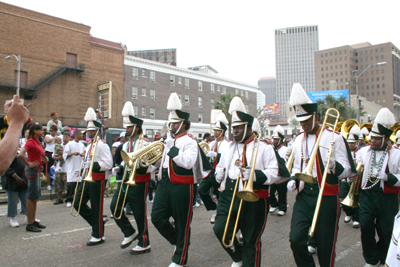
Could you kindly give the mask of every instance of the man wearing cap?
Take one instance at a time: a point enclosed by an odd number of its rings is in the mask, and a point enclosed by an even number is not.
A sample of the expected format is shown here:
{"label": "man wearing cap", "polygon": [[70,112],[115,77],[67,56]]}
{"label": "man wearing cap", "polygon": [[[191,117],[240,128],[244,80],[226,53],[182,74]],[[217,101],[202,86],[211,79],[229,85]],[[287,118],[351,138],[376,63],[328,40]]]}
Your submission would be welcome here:
{"label": "man wearing cap", "polygon": [[[215,179],[215,169],[221,157],[221,153],[226,150],[229,143],[225,138],[225,133],[227,129],[228,121],[224,113],[220,113],[217,117],[214,127],[214,134],[215,140],[210,143],[210,150],[206,155],[209,159],[213,167],[213,170],[210,175],[201,181],[200,187],[198,192],[207,210],[207,211],[212,210],[214,211],[210,220],[211,224],[215,223],[216,214],[216,210],[217,206],[212,197],[213,192],[216,195],[218,200],[219,194],[219,183]],[[210,188],[214,188],[212,193]]]}
{"label": "man wearing cap", "polygon": [[[105,239],[104,234],[104,228],[105,222],[103,219],[103,210],[105,171],[110,170],[112,167],[113,162],[109,146],[103,141],[98,138],[98,136],[101,126],[101,124],[96,121],[96,115],[93,108],[89,108],[84,119],[88,122],[87,127],[87,132],[88,136],[91,140],[86,148],[86,151],[84,159],[84,168],[82,177],[91,178],[86,176],[91,168],[92,172],[92,181],[89,181],[80,183],[75,196],[74,207],[77,211],[80,208],[79,214],[92,226],[92,236],[89,242],[87,242],[87,246],[92,246],[104,243]],[[90,208],[87,204],[90,199]]]}
{"label": "man wearing cap", "polygon": [[[124,239],[120,246],[123,249],[127,248],[134,240],[139,239],[138,244],[130,251],[131,255],[136,255],[146,253],[151,251],[148,229],[147,212],[147,195],[151,173],[157,169],[153,166],[143,168],[138,163],[134,177],[136,186],[129,186],[125,184],[131,176],[131,170],[134,166],[128,166],[121,159],[114,163],[118,166],[113,168],[113,174],[117,174],[121,179],[116,192],[113,197],[110,207],[116,223],[119,227],[124,235]],[[142,128],[143,120],[139,119],[134,116],[133,106],[131,102],[127,101],[124,106],[122,113],[128,141],[119,146],[118,151],[122,150],[128,153],[134,152],[139,150],[148,144],[143,138]],[[129,203],[134,215],[138,230],[135,230],[124,212],[123,202],[126,196],[126,200],[125,205]]]}
{"label": "man wearing cap", "polygon": [[[290,177],[281,177],[277,183],[271,185],[270,192],[269,203],[271,206],[269,212],[273,213],[278,210],[277,216],[285,216],[287,209],[287,183]],[[272,136],[272,141],[274,149],[278,155],[283,161],[284,164],[286,161],[286,153],[288,149],[283,143],[284,138],[284,130],[279,124],[275,129]],[[276,199],[275,192],[277,192],[279,201]]]}
{"label": "man wearing cap", "polygon": [[[254,117],[247,113],[243,103],[239,97],[234,97],[230,104],[229,112],[232,116],[233,135],[234,141],[229,143],[228,148],[222,154],[219,162],[216,168],[215,175],[217,182],[220,182],[220,193],[217,210],[217,215],[213,229],[215,234],[225,250],[233,260],[232,267],[249,266],[261,266],[261,237],[264,231],[267,220],[268,208],[269,185],[275,183],[278,179],[279,168],[277,159],[272,146],[268,145],[264,142],[260,142],[252,129]],[[251,202],[243,201],[241,212],[238,219],[238,230],[240,229],[243,236],[243,244],[239,243],[235,233],[233,233],[234,227],[238,214],[240,199],[235,194],[234,190],[242,191],[244,187],[244,183],[249,180],[251,172],[251,167],[255,160],[255,170],[253,184],[254,191],[258,198],[255,202]],[[223,237],[230,208],[232,201],[234,201],[225,240],[223,240]],[[258,153],[256,154],[257,147],[258,145]]]}
{"label": "man wearing cap", "polygon": [[[400,184],[400,171],[399,167],[400,157],[400,151],[392,146],[389,140],[393,131],[388,128],[396,122],[393,114],[388,108],[383,108],[378,112],[370,133],[371,139],[371,145],[363,148],[357,153],[357,160],[358,164],[363,163],[364,167],[361,184],[359,217],[361,228],[361,240],[364,258],[367,264],[364,266],[379,266],[379,264],[384,264],[391,240],[391,236],[394,223],[394,219],[399,209],[398,197]],[[377,233],[379,241],[374,238]]]}
{"label": "man wearing cap", "polygon": [[[351,126],[351,128],[347,137],[347,141],[349,146],[354,163],[356,164],[356,154],[358,150],[357,144],[360,136],[362,136],[361,131],[358,125]],[[353,219],[353,228],[359,228],[360,225],[358,215],[358,207],[350,207],[342,204],[343,210],[346,215],[344,219],[344,223],[349,223]],[[356,177],[350,177],[340,181],[339,196],[340,199],[345,199],[349,192],[350,186],[350,182]]]}
{"label": "man wearing cap", "polygon": [[[295,107],[296,117],[304,131],[299,134],[293,143],[294,155],[294,162],[291,174],[291,179],[287,185],[289,191],[294,192],[297,187],[298,192],[294,206],[291,224],[290,239],[291,247],[297,266],[315,266],[314,260],[312,256],[308,251],[307,244],[309,240],[308,234],[312,223],[319,193],[323,174],[328,167],[327,176],[319,211],[318,222],[316,226],[314,238],[318,251],[318,258],[320,266],[333,266],[335,261],[335,246],[337,237],[338,225],[338,221],[340,213],[340,205],[338,196],[339,192],[339,179],[343,179],[356,174],[356,170],[347,144],[343,137],[338,133],[334,133],[329,129],[324,129],[319,125],[318,104],[311,102],[306,93],[300,84],[296,83],[293,87],[290,99],[290,104]],[[313,163],[312,175],[316,180],[315,184],[296,179],[295,174],[303,172],[309,163]],[[330,147],[332,136],[334,143],[329,165],[327,163],[328,150],[320,146]],[[322,135],[320,141],[317,154],[315,158],[310,158],[319,135]]]}
{"label": "man wearing cap", "polygon": [[[160,164],[159,181],[153,205],[151,216],[152,223],[162,236],[175,246],[175,250],[172,258],[172,262],[168,267],[176,267],[186,265],[188,257],[188,252],[190,241],[190,225],[192,220],[193,210],[193,186],[198,180],[208,176],[212,168],[195,140],[188,136],[187,132],[190,128],[189,113],[180,110],[182,105],[178,96],[176,93],[172,93],[168,101],[167,108],[170,112],[169,117],[171,138],[167,138],[165,142],[165,147]],[[169,220],[171,216],[174,221],[174,227]]]}

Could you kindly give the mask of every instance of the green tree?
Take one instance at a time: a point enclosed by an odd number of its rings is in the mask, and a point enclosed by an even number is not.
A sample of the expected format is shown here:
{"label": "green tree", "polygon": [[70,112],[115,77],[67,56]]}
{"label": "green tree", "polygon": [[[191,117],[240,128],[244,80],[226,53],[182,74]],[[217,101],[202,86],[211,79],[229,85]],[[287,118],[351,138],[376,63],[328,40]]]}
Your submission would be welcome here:
{"label": "green tree", "polygon": [[[338,120],[343,122],[349,119],[356,119],[357,117],[357,111],[354,107],[350,107],[346,101],[346,98],[343,96],[337,99],[335,98],[331,95],[327,95],[324,100],[317,100],[318,106],[318,110],[321,115],[320,121],[323,121],[326,113],[329,108],[334,108],[338,110],[340,114],[340,119]],[[364,116],[366,115],[366,111],[360,111],[360,116]]]}
{"label": "green tree", "polygon": [[217,101],[214,102],[214,104],[213,108],[222,110],[222,111],[225,115],[229,123],[228,132],[228,138],[231,139],[231,130],[230,132],[231,126],[231,115],[228,113],[229,109],[230,103],[235,95],[234,95],[230,93],[225,93],[227,94],[220,94]]}
{"label": "green tree", "polygon": [[289,126],[293,128],[293,133],[296,133],[297,135],[297,129],[300,125],[300,123],[295,117],[291,119],[288,122],[289,125],[291,125]]}

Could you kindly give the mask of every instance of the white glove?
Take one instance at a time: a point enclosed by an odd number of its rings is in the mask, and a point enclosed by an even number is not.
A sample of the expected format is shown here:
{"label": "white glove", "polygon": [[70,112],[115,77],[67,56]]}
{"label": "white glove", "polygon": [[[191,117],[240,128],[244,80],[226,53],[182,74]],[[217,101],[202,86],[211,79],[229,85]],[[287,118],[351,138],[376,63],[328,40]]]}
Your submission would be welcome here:
{"label": "white glove", "polygon": [[84,164],[84,168],[90,168],[91,162],[91,161],[89,158]]}
{"label": "white glove", "polygon": [[206,155],[208,157],[217,157],[218,153],[217,153],[213,151],[209,151]]}
{"label": "white glove", "polygon": [[[241,179],[244,181],[248,181],[248,180],[250,176],[251,169],[249,168],[240,168],[240,169],[242,173],[243,178]],[[254,180],[255,182],[255,179]]]}
{"label": "white glove", "polygon": [[388,180],[388,177],[386,173],[379,173],[377,178],[381,180],[386,181]]}
{"label": "white glove", "polygon": [[119,166],[117,167],[112,168],[112,175],[115,176],[119,171]]}
{"label": "white glove", "polygon": [[293,150],[293,146],[289,147],[288,147],[285,154],[285,159],[288,159],[290,156]]}
{"label": "white glove", "polygon": [[290,192],[294,192],[296,189],[296,184],[295,180],[290,180],[287,184],[287,188]]}
{"label": "white glove", "polygon": [[331,158],[330,163],[329,161],[329,166],[327,166],[328,159],[327,158],[324,160],[324,164],[325,168],[329,167],[327,168],[332,172],[334,172],[336,166],[336,162],[335,162],[334,158]]}
{"label": "white glove", "polygon": [[223,180],[225,176],[225,169],[219,169],[217,173],[216,171],[216,176],[215,178],[218,183],[221,183]]}
{"label": "white glove", "polygon": [[169,148],[173,147],[174,145],[174,139],[170,138],[171,139],[167,139],[166,142],[166,147]]}

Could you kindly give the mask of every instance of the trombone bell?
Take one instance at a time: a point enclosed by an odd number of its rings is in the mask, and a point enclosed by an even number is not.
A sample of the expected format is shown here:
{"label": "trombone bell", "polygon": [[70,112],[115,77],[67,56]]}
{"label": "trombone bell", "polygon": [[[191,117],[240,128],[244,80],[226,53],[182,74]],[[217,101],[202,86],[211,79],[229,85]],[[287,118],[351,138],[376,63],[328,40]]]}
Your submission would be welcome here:
{"label": "trombone bell", "polygon": [[94,181],[92,178],[91,172],[89,177],[89,175],[85,178],[83,180],[84,182],[88,182],[93,183]]}
{"label": "trombone bell", "polygon": [[314,184],[317,183],[316,177],[315,179],[313,176],[306,173],[297,173],[296,172],[295,177],[298,179],[310,184]]}
{"label": "trombone bell", "polygon": [[259,196],[250,189],[247,188],[241,191],[237,192],[237,196],[245,201],[250,202],[255,202],[259,200]]}

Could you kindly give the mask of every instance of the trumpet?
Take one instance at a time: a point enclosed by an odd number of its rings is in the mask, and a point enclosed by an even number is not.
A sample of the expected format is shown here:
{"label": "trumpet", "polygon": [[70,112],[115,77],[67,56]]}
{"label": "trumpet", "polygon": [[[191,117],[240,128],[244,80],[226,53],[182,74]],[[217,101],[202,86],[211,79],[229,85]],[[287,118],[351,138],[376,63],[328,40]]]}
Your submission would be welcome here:
{"label": "trumpet", "polygon": [[363,163],[359,163],[357,166],[357,175],[353,180],[350,187],[348,194],[345,199],[344,198],[341,202],[341,204],[354,208],[359,207],[359,204],[356,202],[355,197],[355,196],[359,194],[360,187],[361,185],[362,177],[364,169],[364,165]]}
{"label": "trumpet", "polygon": [[98,136],[99,131],[97,131],[96,135],[93,140],[91,150],[92,150],[90,154],[87,158],[91,158],[91,164],[88,172],[85,177],[85,179],[82,179],[83,183],[83,185],[81,195],[79,202],[79,206],[76,214],[73,213],[75,198],[77,191],[81,174],[81,170],[83,167],[84,159],[82,159],[81,166],[79,170],[78,179],[75,190],[74,197],[71,208],[71,215],[75,217],[79,216],[84,191],[85,187],[85,182],[94,182],[92,178],[92,173],[94,162],[95,155],[97,147],[97,145],[100,139]]}
{"label": "trumpet", "polygon": [[[140,167],[145,168],[158,161],[162,157],[164,149],[164,145],[161,141],[157,141],[145,147],[139,149],[138,151],[129,153],[123,150],[121,152],[121,156],[125,163],[125,167],[124,174],[122,181],[124,181],[128,167],[132,165],[132,168],[129,179],[125,184],[127,184],[123,201],[122,206],[124,208],[126,200],[128,189],[129,191],[129,186],[136,186],[135,179],[135,175],[138,163]],[[115,209],[114,214],[114,219],[119,220],[122,216],[123,212],[123,208],[122,208],[119,216],[116,216],[117,209]],[[122,191],[123,184],[121,184],[119,193],[116,204],[118,204]],[[141,135],[140,143],[139,147],[142,147],[143,141],[143,135]]]}
{"label": "trumpet", "polygon": [[[322,198],[327,176],[328,172],[328,168],[332,155],[333,148],[334,142],[335,131],[333,130],[331,136],[330,146],[326,147],[319,144],[321,139],[323,130],[327,127],[331,127],[333,129],[336,129],[340,116],[339,111],[333,108],[327,110],[320,133],[314,146],[314,149],[311,154],[309,163],[308,163],[304,172],[295,174],[296,178],[303,181],[307,183],[317,183],[317,179],[313,177],[312,172],[315,161],[319,148],[319,147],[323,148],[328,149],[327,159],[327,163],[322,178],[316,206],[312,223],[309,233],[309,235],[311,238],[314,234],[319,213]],[[335,118],[335,123],[333,124],[327,122],[329,117]]]}
{"label": "trumpet", "polygon": [[[241,172],[240,168],[238,174],[233,195],[224,231],[222,240],[222,244],[227,248],[231,247],[233,250],[234,242],[234,237],[236,233],[243,202],[243,200],[250,202],[254,202],[259,199],[258,195],[254,193],[253,188],[253,184],[255,168],[255,164],[257,157],[259,145],[261,137],[261,134],[258,134],[257,138],[254,141],[258,140],[257,148],[255,154],[253,149],[251,157],[252,163],[252,167],[249,179],[244,185],[245,189],[241,191],[237,192],[238,185],[240,180]],[[230,221],[233,208],[234,202],[236,195],[241,199],[240,202],[233,232],[232,237],[228,244],[225,241]]]}

